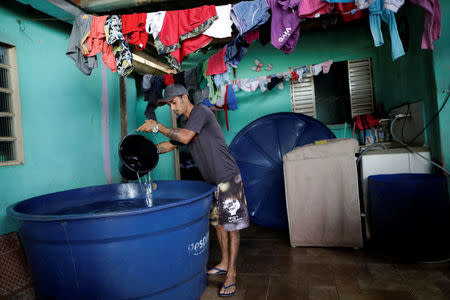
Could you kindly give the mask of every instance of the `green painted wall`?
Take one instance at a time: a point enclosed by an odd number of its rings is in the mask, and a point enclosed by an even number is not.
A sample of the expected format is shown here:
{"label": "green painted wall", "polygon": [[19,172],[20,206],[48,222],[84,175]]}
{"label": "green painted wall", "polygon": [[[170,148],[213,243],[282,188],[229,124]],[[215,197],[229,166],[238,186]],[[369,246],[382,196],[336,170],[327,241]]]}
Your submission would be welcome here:
{"label": "green painted wall", "polygon": [[[338,61],[368,57],[372,57],[375,100],[387,110],[406,102],[413,102],[423,99],[425,108],[425,117],[429,116],[436,106],[432,64],[432,55],[430,51],[421,51],[420,46],[421,37],[423,30],[423,8],[408,3],[399,12],[399,27],[401,31],[408,32],[407,55],[393,62],[391,58],[391,50],[390,39],[386,24],[383,25],[385,45],[375,49],[369,27],[368,18],[366,24],[362,26],[355,26],[351,23],[338,28],[330,28],[302,33],[296,48],[290,55],[286,55],[269,44],[264,47],[257,42],[252,45],[237,68],[237,78],[250,78],[287,71],[290,67],[294,67],[318,63],[330,59]],[[239,104],[238,110],[229,112],[230,131],[226,131],[224,113],[219,111],[216,115],[224,131],[227,143],[231,142],[235,135],[243,128],[255,119],[271,113],[291,111],[289,83],[285,82],[283,90],[276,89],[262,93],[259,89],[255,92],[249,93],[241,91],[237,93]],[[217,50],[204,54],[193,54],[183,64],[183,69],[189,69],[217,51]],[[353,128],[343,126],[330,127],[337,137],[351,137]],[[271,71],[256,72],[251,70],[256,58],[265,64],[270,63],[274,66]],[[428,133],[429,139],[433,152],[438,152],[436,130],[432,128]],[[159,163],[158,167],[166,170],[171,168],[173,163],[171,156],[163,163]],[[142,107],[137,114],[143,114]]]}
{"label": "green painted wall", "polygon": [[[84,75],[75,66],[72,60],[65,56],[72,25],[56,21],[43,21],[29,20],[49,17],[12,1],[5,1],[0,4],[0,41],[15,46],[17,50],[18,70],[23,126],[25,165],[0,167],[0,234],[15,230],[15,225],[6,215],[6,206],[33,196],[69,189],[107,183],[103,167],[101,116],[102,75],[99,67],[89,76]],[[121,178],[118,169],[117,147],[120,139],[119,88],[119,77],[107,69],[107,79],[109,102],[109,121],[112,179],[114,183],[120,182]],[[133,78],[127,78],[128,108],[131,113],[128,117],[133,128],[135,123],[136,91]],[[17,19],[21,20],[21,25],[18,24]]]}
{"label": "green painted wall", "polygon": [[[450,88],[450,21],[449,17],[450,7],[450,1],[440,1],[442,16],[442,29],[441,38],[434,43],[435,48],[433,54],[433,59],[435,75],[437,100],[436,111],[441,107]],[[439,116],[438,122],[440,130],[441,152],[443,157],[441,158],[446,165],[448,171],[450,166],[450,103],[447,103],[446,107],[441,112]]]}

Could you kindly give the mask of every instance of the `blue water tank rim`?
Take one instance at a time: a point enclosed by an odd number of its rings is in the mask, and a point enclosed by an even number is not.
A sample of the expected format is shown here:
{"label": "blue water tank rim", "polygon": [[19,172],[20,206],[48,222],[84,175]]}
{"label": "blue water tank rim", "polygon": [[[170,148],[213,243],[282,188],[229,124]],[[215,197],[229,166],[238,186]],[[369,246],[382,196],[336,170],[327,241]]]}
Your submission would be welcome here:
{"label": "blue water tank rim", "polygon": [[[156,212],[178,206],[186,205],[204,198],[210,195],[215,191],[216,187],[205,182],[199,181],[191,181],[183,180],[183,182],[190,182],[198,184],[202,184],[211,186],[207,191],[189,199],[181,200],[174,203],[170,203],[153,207],[134,209],[136,210],[120,211],[97,213],[58,215],[34,215],[17,212],[15,209],[16,206],[25,201],[31,201],[34,199],[56,194],[70,192],[85,189],[86,187],[57,192],[34,197],[9,205],[6,210],[8,215],[16,219],[26,221],[36,221],[45,222],[69,220],[88,219],[92,219],[127,216],[137,215]],[[111,184],[107,185],[91,186],[93,187],[112,186],[116,186],[121,184]],[[160,183],[162,181],[154,181],[156,184]]]}

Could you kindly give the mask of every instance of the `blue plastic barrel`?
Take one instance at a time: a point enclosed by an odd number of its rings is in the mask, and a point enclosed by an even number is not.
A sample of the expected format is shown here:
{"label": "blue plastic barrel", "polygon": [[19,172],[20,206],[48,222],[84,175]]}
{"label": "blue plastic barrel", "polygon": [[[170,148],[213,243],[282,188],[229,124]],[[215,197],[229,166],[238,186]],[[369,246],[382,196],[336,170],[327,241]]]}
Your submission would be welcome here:
{"label": "blue plastic barrel", "polygon": [[450,245],[449,241],[450,231],[450,211],[447,182],[446,177],[429,174],[391,174],[387,175],[376,175],[368,177],[368,217],[371,234],[371,244],[374,249],[378,249],[399,258],[422,259],[435,259],[444,258],[450,254]]}
{"label": "blue plastic barrel", "polygon": [[206,286],[206,267],[208,256],[209,225],[208,214],[215,187],[201,181],[157,181],[158,188],[153,192],[154,202],[153,207],[146,207],[144,199],[138,199],[141,194],[139,185],[134,183],[107,185],[90,187],[49,194],[29,199],[8,207],[8,214],[21,222],[19,233],[26,255],[38,297],[44,299],[131,299],[140,298],[164,300],[184,299],[189,300],[199,299]]}
{"label": "blue plastic barrel", "polygon": [[312,143],[319,140],[336,138],[334,134],[323,124],[311,117],[296,113],[277,113],[265,116],[254,121],[248,125],[237,134],[230,145],[230,151],[236,160],[241,172],[246,196],[250,219],[253,223],[268,227],[281,228],[288,228],[283,169],[283,155],[292,150],[296,147]]}

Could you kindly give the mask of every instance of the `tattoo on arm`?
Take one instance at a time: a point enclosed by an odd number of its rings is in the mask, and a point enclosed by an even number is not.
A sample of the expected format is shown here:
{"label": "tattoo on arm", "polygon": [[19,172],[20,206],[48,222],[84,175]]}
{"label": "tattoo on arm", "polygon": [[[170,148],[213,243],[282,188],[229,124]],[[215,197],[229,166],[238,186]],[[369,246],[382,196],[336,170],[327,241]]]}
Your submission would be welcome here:
{"label": "tattoo on arm", "polygon": [[167,138],[168,137],[173,140],[179,142],[181,142],[179,135],[179,134],[181,130],[180,128],[171,128],[167,134]]}

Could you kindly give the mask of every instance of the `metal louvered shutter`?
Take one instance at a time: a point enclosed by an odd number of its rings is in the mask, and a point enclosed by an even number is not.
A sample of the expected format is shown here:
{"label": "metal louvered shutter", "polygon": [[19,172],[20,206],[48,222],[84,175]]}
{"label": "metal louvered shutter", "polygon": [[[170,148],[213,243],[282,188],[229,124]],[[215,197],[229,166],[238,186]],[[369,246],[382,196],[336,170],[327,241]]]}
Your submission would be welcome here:
{"label": "metal louvered shutter", "polygon": [[316,118],[315,97],[314,81],[312,75],[308,74],[303,77],[303,81],[299,82],[291,80],[290,85],[292,111],[296,113],[300,113]]}
{"label": "metal louvered shutter", "polygon": [[349,88],[350,92],[351,108],[352,118],[355,116],[372,113],[374,109],[373,100],[373,92],[372,77],[371,62],[370,58],[363,58],[365,59],[348,60],[348,68]]}

